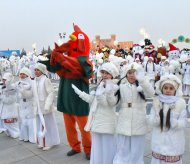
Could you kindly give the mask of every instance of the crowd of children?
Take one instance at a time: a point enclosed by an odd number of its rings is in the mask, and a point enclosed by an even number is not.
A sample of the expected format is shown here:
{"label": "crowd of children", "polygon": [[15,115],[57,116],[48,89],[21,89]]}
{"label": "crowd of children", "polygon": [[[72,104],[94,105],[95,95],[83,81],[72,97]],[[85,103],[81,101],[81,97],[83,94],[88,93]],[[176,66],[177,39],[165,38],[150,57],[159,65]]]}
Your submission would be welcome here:
{"label": "crowd of children", "polygon": [[5,132],[7,136],[14,138],[19,138],[19,140],[38,144],[38,147],[44,150],[48,150],[55,145],[59,145],[60,141],[59,134],[56,122],[54,115],[54,90],[51,81],[47,77],[47,73],[46,66],[40,63],[37,63],[34,68],[35,72],[35,79],[31,81],[31,71],[27,67],[23,67],[19,72],[19,80],[15,82],[14,76],[9,72],[4,73],[2,77],[2,81],[0,91],[0,132]]}
{"label": "crowd of children", "polygon": [[[182,156],[185,150],[185,143],[184,128],[189,127],[190,121],[186,107],[186,104],[183,95],[190,95],[189,89],[190,84],[189,80],[190,72],[190,60],[187,56],[184,63],[179,63],[180,60],[172,59],[162,56],[160,63],[155,63],[154,58],[150,56],[141,61],[136,58],[129,57],[125,60],[115,56],[110,55],[104,63],[100,63],[97,70],[97,88],[88,94],[80,90],[73,84],[72,88],[79,97],[90,105],[90,111],[87,123],[84,129],[87,132],[92,134],[92,142],[90,158],[90,164],[144,164],[144,157],[145,137],[151,126],[152,136],[151,142],[152,156],[151,164],[166,164],[170,163],[177,164],[182,164]],[[60,143],[59,134],[54,113],[54,90],[51,82],[47,75],[46,66],[38,62],[34,67],[34,80],[31,72],[28,68],[24,67],[19,70],[19,80],[15,82],[13,74],[9,72],[5,72],[2,76],[2,82],[0,90],[0,132],[5,132],[8,137],[17,138],[22,141],[27,141],[37,144],[40,149],[47,150]],[[149,115],[146,111],[146,98],[153,98],[153,105]],[[80,152],[72,152],[71,156]]]}
{"label": "crowd of children", "polygon": [[[184,128],[189,127],[189,121],[187,114],[186,104],[182,96],[182,81],[176,76],[171,74],[163,75],[159,81],[155,85],[155,90],[152,86],[148,78],[145,77],[145,72],[139,64],[133,62],[133,63],[125,65],[122,70],[123,77],[119,80],[115,80],[118,74],[117,68],[111,63],[103,63],[99,70],[100,70],[101,78],[97,86],[97,89],[88,94],[79,90],[76,86],[72,86],[74,90],[79,97],[90,104],[90,112],[88,122],[85,128],[86,131],[92,131],[92,143],[90,164],[144,164],[144,156],[145,136],[148,132],[150,125],[152,128],[152,139],[151,143],[152,155],[152,159],[151,164],[166,164],[170,163],[177,164],[182,164],[182,158],[185,148],[185,143]],[[153,106],[150,111],[149,116],[146,111],[146,97],[153,98]]]}

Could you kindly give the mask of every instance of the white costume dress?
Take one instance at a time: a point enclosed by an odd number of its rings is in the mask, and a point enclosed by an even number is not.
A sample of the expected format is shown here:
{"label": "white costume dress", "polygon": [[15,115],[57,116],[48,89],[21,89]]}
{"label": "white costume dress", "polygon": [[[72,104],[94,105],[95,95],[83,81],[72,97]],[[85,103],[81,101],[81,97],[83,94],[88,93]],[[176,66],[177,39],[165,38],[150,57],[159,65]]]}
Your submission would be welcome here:
{"label": "white costume dress", "polygon": [[[181,98],[178,98],[175,102],[171,103],[162,103],[157,96],[156,98],[155,96],[153,103],[153,108],[151,111],[150,117],[149,118],[149,122],[153,127],[151,146],[152,148],[152,159],[151,164],[182,164],[182,154],[184,153],[185,147],[185,142],[184,129],[186,126],[186,120],[187,116],[186,105],[185,101]],[[170,120],[171,126],[169,130],[166,127],[166,119],[167,113],[169,109],[171,109]],[[159,112],[162,108],[163,110],[163,115],[164,113],[163,120],[163,131],[161,131],[160,124],[160,119]],[[169,160],[174,160],[176,161],[171,161]]]}
{"label": "white costume dress", "polygon": [[[117,135],[118,133],[117,140],[117,151],[115,157],[113,161],[113,164],[144,164],[143,158],[144,156],[144,147],[145,135],[148,131],[148,127],[146,119],[146,102],[140,96],[137,90],[137,86],[134,84],[130,84],[126,78],[124,79],[123,79],[120,85],[120,92],[121,98],[120,102],[121,106],[119,112],[118,120],[116,130]],[[147,80],[143,79],[139,82],[139,83],[145,95],[147,95],[151,98],[154,94],[154,89],[150,87],[150,83]]]}
{"label": "white costume dress", "polygon": [[114,86],[111,91],[106,91],[104,87],[101,87],[103,82],[101,82],[97,89],[95,95],[89,95],[83,92],[80,93],[79,96],[81,98],[85,101],[91,104],[90,112],[87,123],[85,127],[86,132],[87,131],[91,131],[92,133],[92,144],[91,151],[90,164],[112,164],[116,149],[115,137],[114,132],[115,134],[116,121],[117,123],[116,112],[115,114],[117,100],[113,93],[115,93],[114,88],[118,88],[117,87],[114,83],[113,87]]}
{"label": "white costume dress", "polygon": [[[50,80],[46,76],[42,74],[40,77],[36,77],[34,83],[36,83],[36,85],[34,85],[34,89],[38,90],[37,91],[38,96],[38,100],[35,94],[35,106],[37,109],[37,132],[43,131],[44,129],[45,128],[46,130],[45,136],[43,137],[38,135],[37,140],[38,145],[42,147],[52,147],[52,146],[60,144],[60,139],[58,130],[55,118],[53,111],[54,111],[54,103],[53,105],[54,97],[54,89]],[[41,119],[39,113],[41,112],[38,110],[41,110],[45,123],[45,127],[42,124]],[[37,105],[37,101],[39,101],[39,106]]]}
{"label": "white costume dress", "polygon": [[28,141],[32,143],[36,143],[36,112],[34,111],[33,100],[33,96],[32,82],[29,77],[27,79],[21,80],[17,83],[17,85],[19,92],[19,109],[20,127],[20,134],[19,139],[21,140]]}
{"label": "white costume dress", "polygon": [[152,85],[153,88],[155,83],[155,78],[157,74],[157,67],[155,63],[151,62],[152,63],[149,62],[148,61],[144,67],[145,71],[145,75],[147,76],[149,80]]}
{"label": "white costume dress", "polygon": [[186,95],[190,96],[190,64],[187,64],[183,65],[184,74],[183,79],[183,94]]}
{"label": "white costume dress", "polygon": [[2,89],[2,93],[0,103],[0,109],[1,115],[0,115],[2,122],[2,129],[3,127],[6,131],[4,132],[9,136],[13,138],[17,138],[19,135],[18,115],[18,104],[16,103],[17,101],[17,92],[16,87],[10,84],[11,85],[9,85]]}

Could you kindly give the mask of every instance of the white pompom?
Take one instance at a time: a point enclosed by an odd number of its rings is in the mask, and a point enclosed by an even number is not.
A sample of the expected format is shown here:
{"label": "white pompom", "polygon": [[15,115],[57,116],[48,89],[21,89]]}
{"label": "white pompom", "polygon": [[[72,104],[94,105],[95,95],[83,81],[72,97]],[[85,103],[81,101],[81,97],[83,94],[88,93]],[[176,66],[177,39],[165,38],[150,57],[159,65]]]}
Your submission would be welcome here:
{"label": "white pompom", "polygon": [[143,90],[144,89],[140,86],[138,86],[137,89],[138,92],[142,92]]}

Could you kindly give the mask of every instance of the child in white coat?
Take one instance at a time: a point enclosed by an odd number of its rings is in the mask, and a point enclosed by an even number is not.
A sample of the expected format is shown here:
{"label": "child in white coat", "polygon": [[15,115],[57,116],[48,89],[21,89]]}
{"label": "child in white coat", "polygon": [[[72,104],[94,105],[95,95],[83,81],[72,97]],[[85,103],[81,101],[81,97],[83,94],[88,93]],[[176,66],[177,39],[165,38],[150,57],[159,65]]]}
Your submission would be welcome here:
{"label": "child in white coat", "polygon": [[35,102],[37,109],[37,133],[38,133],[37,137],[37,141],[38,147],[43,149],[44,150],[48,150],[53,147],[52,146],[60,144],[60,139],[58,129],[55,118],[54,113],[54,89],[52,84],[49,78],[47,78],[46,73],[47,75],[47,70],[45,65],[38,62],[35,66],[35,79],[33,85],[34,90]]}
{"label": "child in white coat", "polygon": [[90,113],[88,119],[88,121],[85,127],[86,132],[87,131],[91,131],[92,133],[92,146],[91,151],[90,164],[112,164],[115,152],[116,145],[115,144],[115,135],[114,137],[116,122],[117,122],[115,110],[116,110],[116,104],[117,100],[114,94],[117,91],[118,87],[117,85],[113,83],[113,78],[114,78],[119,75],[119,72],[115,65],[111,63],[105,63],[100,67],[101,79],[102,79],[99,84],[96,91],[93,95],[89,95],[84,92],[81,92],[76,86],[72,86],[75,91],[79,96],[82,99],[87,102],[91,104]]}
{"label": "child in white coat", "polygon": [[154,94],[154,90],[151,86],[148,80],[144,79],[144,72],[142,72],[142,68],[139,64],[135,63],[131,63],[125,67],[125,76],[118,82],[120,83],[119,88],[120,88],[117,93],[119,100],[120,107],[117,125],[116,129],[117,137],[117,149],[116,154],[113,161],[113,164],[144,164],[143,157],[144,157],[144,153],[145,135],[148,131],[148,127],[146,119],[146,106],[145,95],[151,98]]}
{"label": "child in white coat", "polygon": [[15,85],[13,85],[13,75],[10,73],[4,73],[3,77],[3,81],[4,85],[2,88],[2,90],[0,102],[0,111],[1,115],[0,115],[2,122],[2,126],[4,130],[7,135],[13,138],[17,138],[19,135],[19,130],[18,117],[18,113],[17,94],[17,89]]}
{"label": "child in white coat", "polygon": [[188,58],[186,62],[183,66],[183,70],[184,74],[182,82],[183,82],[183,94],[187,96],[190,96],[190,58]]}
{"label": "child in white coat", "polygon": [[19,140],[28,141],[32,143],[36,143],[36,113],[34,110],[33,101],[34,93],[33,95],[32,81],[30,78],[31,74],[30,70],[26,67],[23,67],[20,71],[19,76],[20,78],[18,82],[17,81],[17,86],[19,94],[18,98],[19,100],[19,109],[20,127],[20,133]]}
{"label": "child in white coat", "polygon": [[182,96],[182,84],[180,80],[174,75],[167,75],[161,77],[160,81],[156,82],[156,91],[158,95],[154,98],[153,103],[153,107],[150,114],[149,118],[149,122],[153,127],[151,146],[152,146],[152,159],[151,164],[182,164],[182,155],[184,152],[185,146],[185,142],[184,129],[186,126],[187,117],[186,104]]}

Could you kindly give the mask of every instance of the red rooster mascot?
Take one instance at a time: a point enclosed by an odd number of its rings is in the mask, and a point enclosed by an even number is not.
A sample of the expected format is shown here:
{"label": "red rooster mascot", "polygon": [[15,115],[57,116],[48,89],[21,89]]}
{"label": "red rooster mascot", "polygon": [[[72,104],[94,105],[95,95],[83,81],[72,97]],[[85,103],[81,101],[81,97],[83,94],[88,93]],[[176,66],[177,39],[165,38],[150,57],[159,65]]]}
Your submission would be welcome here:
{"label": "red rooster mascot", "polygon": [[83,148],[87,159],[90,159],[91,141],[91,137],[89,132],[84,131],[84,127],[87,121],[88,116],[89,112],[89,105],[78,97],[75,93],[71,86],[72,83],[77,86],[81,90],[87,93],[89,92],[89,85],[88,80],[92,77],[93,71],[92,63],[89,61],[90,45],[89,38],[78,26],[73,24],[74,32],[70,35],[70,39],[68,42],[64,43],[60,46],[55,43],[55,49],[52,51],[50,59],[49,64],[45,63],[49,71],[54,71],[60,76],[60,80],[58,94],[58,98],[57,107],[58,111],[63,112],[63,114],[65,125],[67,137],[69,144],[72,149],[66,155],[71,156],[80,152],[81,152],[81,147],[76,128],[76,122],[80,130]]}

